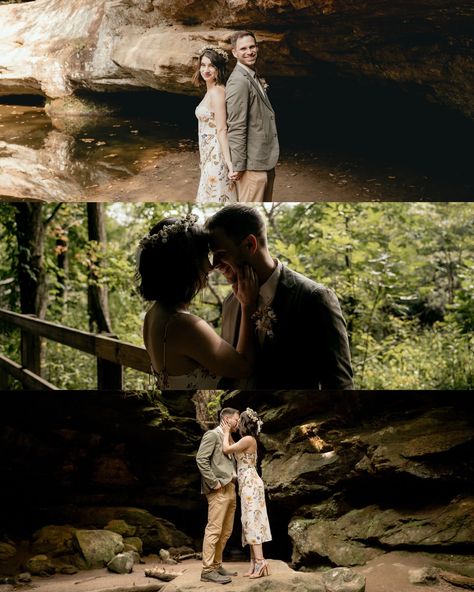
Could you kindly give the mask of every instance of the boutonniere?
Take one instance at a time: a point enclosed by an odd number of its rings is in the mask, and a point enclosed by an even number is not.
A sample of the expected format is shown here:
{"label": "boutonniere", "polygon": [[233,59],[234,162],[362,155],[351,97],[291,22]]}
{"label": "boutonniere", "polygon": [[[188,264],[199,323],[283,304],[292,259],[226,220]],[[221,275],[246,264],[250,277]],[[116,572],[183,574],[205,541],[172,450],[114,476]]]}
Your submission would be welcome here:
{"label": "boutonniere", "polygon": [[273,324],[277,322],[277,318],[275,313],[269,304],[261,308],[260,308],[251,316],[252,320],[254,320],[257,330],[263,331],[265,335],[269,337],[270,339],[274,337]]}
{"label": "boutonniere", "polygon": [[259,78],[260,82],[265,92],[266,92],[269,87],[269,85],[264,78]]}

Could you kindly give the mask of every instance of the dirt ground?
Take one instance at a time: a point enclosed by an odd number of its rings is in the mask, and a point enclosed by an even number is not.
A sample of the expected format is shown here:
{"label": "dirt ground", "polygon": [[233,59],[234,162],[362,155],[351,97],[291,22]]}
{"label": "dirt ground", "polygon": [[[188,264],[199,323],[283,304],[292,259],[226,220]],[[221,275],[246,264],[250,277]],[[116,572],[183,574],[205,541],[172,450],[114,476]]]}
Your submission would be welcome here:
{"label": "dirt ground", "polygon": [[[159,590],[172,592],[175,587],[189,586],[194,590],[209,590],[220,589],[220,585],[200,582],[201,563],[197,560],[187,560],[176,566],[167,566],[168,570],[184,572],[181,576],[168,584],[164,584],[158,580],[144,576],[145,569],[163,567],[156,556],[145,557],[145,564],[135,565],[133,573],[121,575],[111,573],[104,569],[83,571],[73,575],[58,575],[48,578],[34,577],[32,583],[16,589],[41,592],[154,592]],[[366,592],[439,592],[452,592],[461,590],[443,581],[433,585],[414,585],[409,583],[408,573],[410,569],[427,567],[433,564],[432,557],[421,553],[391,552],[353,569],[366,577]],[[270,568],[274,578],[280,578],[289,573],[289,568],[281,561],[269,560]],[[232,583],[225,586],[225,591],[236,592],[246,587],[247,579],[239,575],[233,578]],[[225,565],[241,574],[247,569],[247,563],[233,562]],[[0,592],[14,589],[9,586],[0,586]]]}
{"label": "dirt ground", "polygon": [[[373,166],[373,171],[366,162],[356,163],[335,156],[319,159],[315,155],[294,153],[282,158],[277,165],[273,201],[280,202],[349,201],[394,201],[443,200],[453,196],[449,189],[436,184],[426,177],[406,171],[403,176],[398,174],[389,167]],[[113,181],[107,185],[88,190],[84,198],[90,201],[120,201],[124,202],[147,201],[194,201],[200,177],[197,152],[182,151],[162,154],[153,164],[149,164],[134,176]]]}

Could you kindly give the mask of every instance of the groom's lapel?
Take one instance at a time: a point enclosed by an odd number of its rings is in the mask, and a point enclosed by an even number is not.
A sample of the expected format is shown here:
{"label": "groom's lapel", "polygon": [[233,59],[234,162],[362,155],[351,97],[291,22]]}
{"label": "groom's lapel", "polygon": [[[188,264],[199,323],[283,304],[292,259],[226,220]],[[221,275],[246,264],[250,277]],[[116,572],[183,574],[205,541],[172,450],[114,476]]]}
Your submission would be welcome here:
{"label": "groom's lapel", "polygon": [[262,99],[270,110],[273,112],[273,109],[271,104],[266,93],[262,91],[257,82],[249,73],[239,66],[236,66],[243,75],[246,76],[251,83],[257,91]]}
{"label": "groom's lapel", "polygon": [[266,349],[272,349],[278,346],[278,342],[282,335],[282,327],[287,323],[291,323],[291,319],[288,319],[295,301],[297,288],[291,271],[283,265],[274,299],[271,306],[276,316],[276,320],[274,328],[274,338],[271,339],[266,335],[263,346]]}

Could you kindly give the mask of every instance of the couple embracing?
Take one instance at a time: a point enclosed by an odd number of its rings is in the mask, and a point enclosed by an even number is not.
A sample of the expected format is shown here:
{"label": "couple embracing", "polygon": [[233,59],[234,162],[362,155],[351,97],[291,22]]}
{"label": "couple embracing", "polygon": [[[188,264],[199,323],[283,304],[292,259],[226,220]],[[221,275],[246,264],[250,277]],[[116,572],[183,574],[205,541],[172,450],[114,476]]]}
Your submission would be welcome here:
{"label": "couple embracing", "polygon": [[[272,256],[269,250],[265,222],[257,208],[244,204],[230,204],[217,211],[202,227],[192,215],[161,220],[140,242],[138,253],[138,277],[140,291],[145,300],[153,302],[144,319],[143,335],[158,388],[170,390],[232,388],[282,389],[352,389],[352,372],[346,327],[338,299],[333,291],[290,269]],[[189,311],[190,303],[205,286],[212,267],[222,273],[232,289],[222,306],[222,337],[205,320]]]}
{"label": "couple embracing", "polygon": [[279,153],[279,147],[274,112],[266,91],[267,84],[257,73],[255,68],[258,54],[258,47],[255,35],[248,31],[240,31],[233,34],[230,40],[233,55],[238,62],[226,83],[228,55],[224,49],[216,46],[205,46],[200,50],[198,65],[193,79],[194,85],[206,87],[205,96],[196,109],[199,127],[199,143],[201,175],[196,202],[226,202],[230,201],[253,202],[272,201],[274,175]]}
{"label": "couple embracing", "polygon": [[[269,574],[268,566],[264,558],[262,544],[272,539],[265,502],[264,485],[256,470],[257,456],[257,440],[263,423],[254,411],[248,408],[241,414],[234,408],[224,408],[220,414],[220,425],[204,434],[196,457],[196,461],[201,475],[202,491],[206,496],[208,504],[208,520],[204,535],[202,556],[203,564],[201,581],[226,584],[238,573],[227,571],[222,564],[224,547],[232,532],[236,505],[236,483],[237,481],[241,504],[242,545],[250,545],[250,569],[242,576],[255,579]],[[234,442],[231,434],[239,431],[240,435],[238,442]]]}

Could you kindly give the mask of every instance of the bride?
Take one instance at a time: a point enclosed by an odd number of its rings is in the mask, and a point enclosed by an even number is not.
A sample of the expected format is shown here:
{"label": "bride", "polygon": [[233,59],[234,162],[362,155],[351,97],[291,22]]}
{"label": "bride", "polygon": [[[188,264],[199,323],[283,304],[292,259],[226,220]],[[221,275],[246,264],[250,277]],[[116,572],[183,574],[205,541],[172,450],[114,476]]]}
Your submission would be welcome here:
{"label": "bride", "polygon": [[263,555],[263,543],[272,540],[265,502],[264,483],[256,471],[257,455],[257,441],[263,423],[254,410],[248,408],[240,415],[238,427],[241,438],[237,443],[233,442],[230,433],[230,425],[224,421],[221,425],[224,434],[222,450],[224,454],[234,454],[237,464],[237,476],[241,506],[242,538],[242,546],[249,544],[251,557],[249,571],[243,575],[255,579],[269,574],[268,565]]}
{"label": "bride", "polygon": [[258,279],[253,269],[246,265],[239,269],[237,281],[232,287],[241,307],[241,317],[238,343],[235,349],[220,337],[207,322],[189,311],[189,305],[198,292],[205,287],[210,269],[208,236],[193,214],[181,217],[164,219],[154,226],[148,235],[141,239],[137,255],[138,263],[137,277],[140,293],[144,299],[153,303],[145,315],[143,330],[144,343],[151,360],[152,368],[159,389],[217,389],[222,377],[238,379],[251,377],[256,348],[252,317],[256,310],[258,295]]}
{"label": "bride", "polygon": [[227,52],[219,47],[209,46],[200,49],[198,66],[193,78],[193,83],[197,86],[206,86],[206,93],[195,112],[198,119],[198,127],[201,175],[196,202],[226,202],[237,201],[237,195],[235,185],[235,175],[230,157],[230,152],[227,135],[227,118],[225,98],[226,65],[228,60]]}

